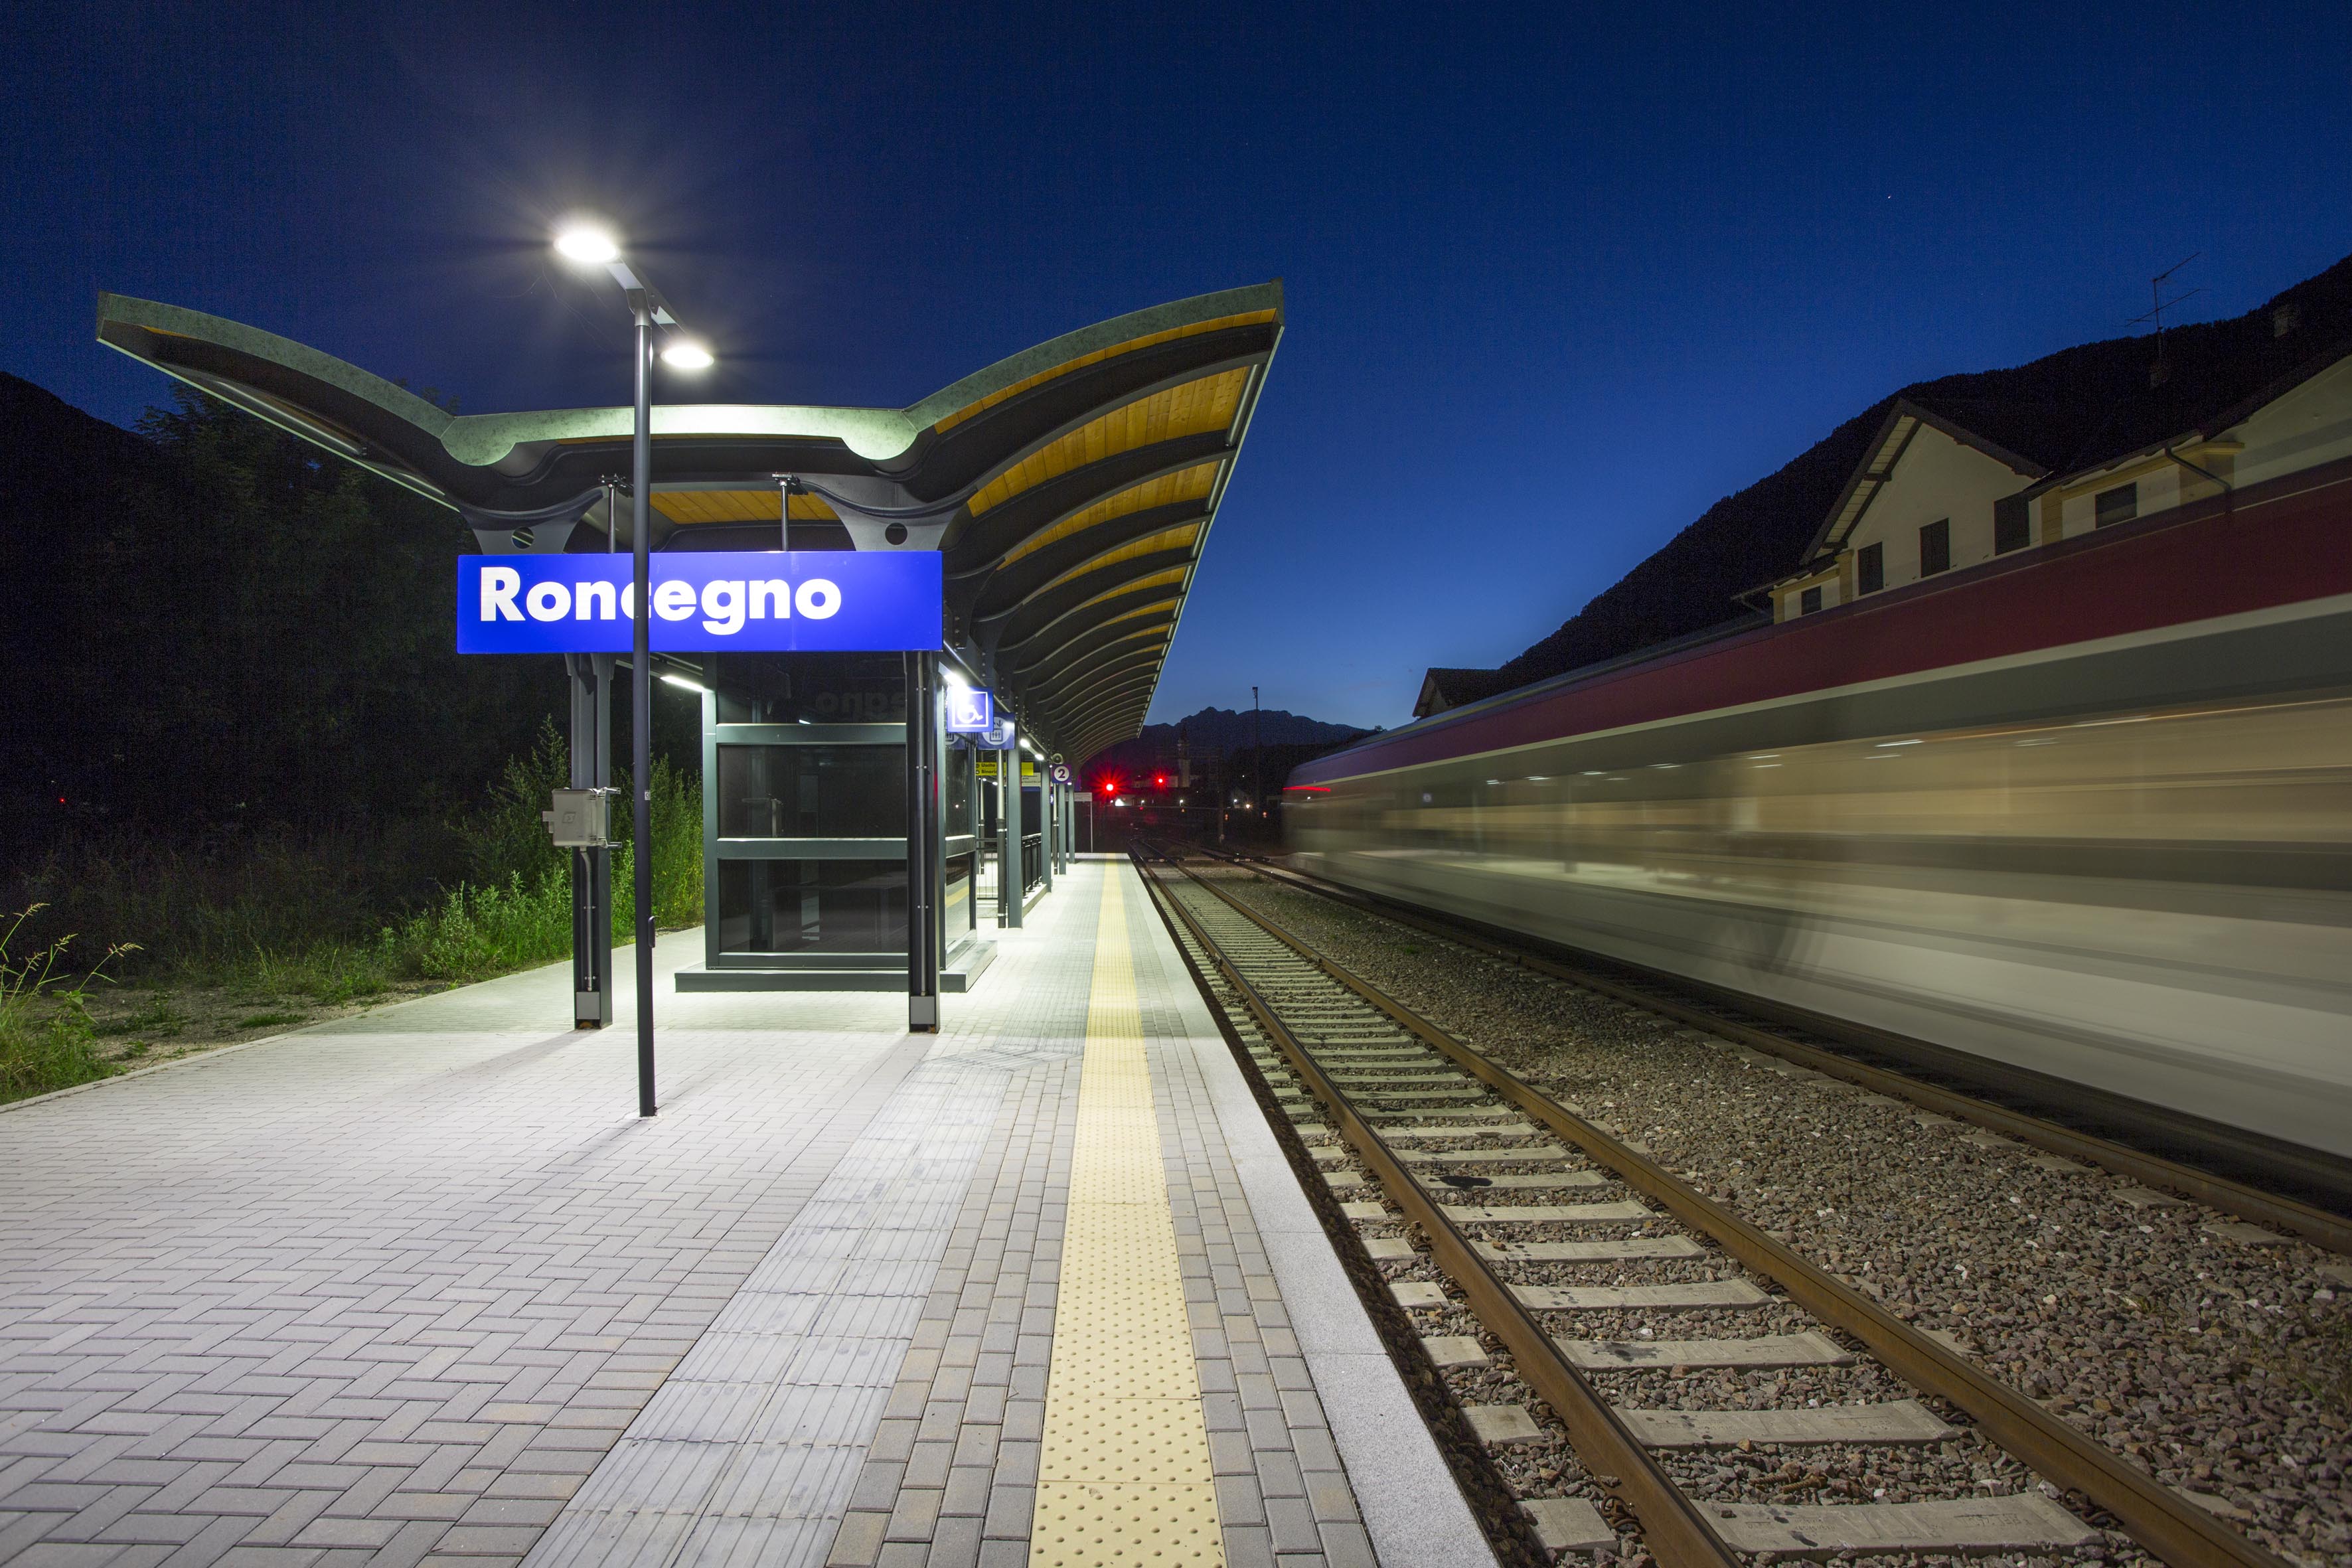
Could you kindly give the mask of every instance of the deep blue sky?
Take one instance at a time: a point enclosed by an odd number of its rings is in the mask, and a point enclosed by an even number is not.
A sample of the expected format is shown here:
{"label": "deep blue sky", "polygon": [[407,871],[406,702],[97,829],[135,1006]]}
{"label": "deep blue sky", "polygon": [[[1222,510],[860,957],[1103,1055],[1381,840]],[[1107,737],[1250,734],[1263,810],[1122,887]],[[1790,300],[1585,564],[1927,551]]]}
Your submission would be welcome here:
{"label": "deep blue sky", "polygon": [[618,308],[551,274],[541,246],[549,221],[579,205],[612,213],[728,364],[710,398],[903,405],[1032,342],[1162,300],[1281,276],[1289,329],[1166,674],[1153,717],[1248,701],[1367,724],[1402,720],[1426,664],[1492,665],[1533,642],[1713,501],[1775,468],[1871,400],[1914,377],[2005,364],[2127,329],[2156,271],[2196,251],[2189,318],[2236,312],[2352,250],[2352,6],[2297,5],[1654,7],[1108,6],[485,4],[62,5],[37,0],[0,22],[9,124],[0,258],[7,300],[1,365],[124,423],[168,394],[161,379],[91,342],[91,294],[110,288],[247,320],[486,411],[621,400]]}

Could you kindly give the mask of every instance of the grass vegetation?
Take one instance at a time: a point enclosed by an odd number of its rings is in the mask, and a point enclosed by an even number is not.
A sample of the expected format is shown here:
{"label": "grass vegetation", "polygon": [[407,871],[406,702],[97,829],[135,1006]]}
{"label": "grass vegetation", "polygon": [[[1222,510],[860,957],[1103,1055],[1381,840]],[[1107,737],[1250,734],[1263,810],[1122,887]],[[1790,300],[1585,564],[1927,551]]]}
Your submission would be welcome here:
{"label": "grass vegetation", "polygon": [[26,952],[25,928],[42,910],[36,904],[11,916],[0,916],[6,928],[0,931],[0,1100],[12,1100],[103,1076],[112,1069],[100,1058],[87,1005],[87,986],[102,978],[107,963],[125,956],[118,948],[85,973],[76,973],[68,957],[71,938],[60,938]]}
{"label": "grass vegetation", "polygon": [[[451,821],[400,823],[341,836],[218,832],[182,844],[114,832],[58,843],[0,890],[0,906],[23,911],[0,924],[0,1101],[54,1090],[206,1042],[307,1022],[322,1010],[467,983],[566,958],[572,951],[571,856],[551,846],[539,813],[567,776],[565,742],[551,721],[528,752],[510,760],[483,805]],[[652,774],[652,848],[656,925],[665,930],[698,924],[702,913],[701,798],[699,778],[657,760]],[[614,942],[628,942],[635,845],[624,842],[614,851]]]}

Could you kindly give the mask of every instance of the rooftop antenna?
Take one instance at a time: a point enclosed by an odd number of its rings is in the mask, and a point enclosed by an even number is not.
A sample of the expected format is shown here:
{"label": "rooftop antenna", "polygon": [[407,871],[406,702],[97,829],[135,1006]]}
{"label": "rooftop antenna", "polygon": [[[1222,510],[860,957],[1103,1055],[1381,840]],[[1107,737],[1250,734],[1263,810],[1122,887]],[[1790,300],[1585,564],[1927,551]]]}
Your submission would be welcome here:
{"label": "rooftop antenna", "polygon": [[2202,255],[2196,253],[2151,278],[2152,310],[2132,320],[2127,324],[2154,323],[2157,341],[2156,359],[2150,369],[2150,387],[2159,387],[2168,381],[2170,373],[2165,352],[2164,311],[2204,291],[2201,288],[2192,289],[2167,299],[2163,291],[2175,274]]}

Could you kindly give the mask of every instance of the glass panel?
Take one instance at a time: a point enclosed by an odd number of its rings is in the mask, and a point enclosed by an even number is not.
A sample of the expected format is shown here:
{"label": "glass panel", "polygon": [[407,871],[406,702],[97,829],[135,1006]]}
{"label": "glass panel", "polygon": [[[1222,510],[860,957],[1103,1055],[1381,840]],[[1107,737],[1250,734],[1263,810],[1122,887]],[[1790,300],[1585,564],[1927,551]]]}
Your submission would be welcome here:
{"label": "glass panel", "polygon": [[903,658],[897,653],[848,654],[718,654],[707,656],[709,677],[716,693],[719,722],[905,722],[906,704]]}
{"label": "glass panel", "polygon": [[945,752],[942,787],[942,831],[950,837],[974,833],[974,752],[970,747],[951,746]]}
{"label": "glass panel", "polygon": [[719,745],[719,837],[728,838],[904,837],[907,828],[904,746],[867,745]]}
{"label": "glass panel", "polygon": [[908,913],[905,863],[897,861],[723,860],[719,864],[720,952],[735,953],[837,952],[905,953]]}
{"label": "glass panel", "polygon": [[972,900],[974,856],[958,855],[946,860],[942,905],[945,932],[950,940],[972,928],[977,920]]}
{"label": "glass panel", "polygon": [[2095,525],[2102,528],[2137,518],[2137,481],[2096,493],[2095,499]]}

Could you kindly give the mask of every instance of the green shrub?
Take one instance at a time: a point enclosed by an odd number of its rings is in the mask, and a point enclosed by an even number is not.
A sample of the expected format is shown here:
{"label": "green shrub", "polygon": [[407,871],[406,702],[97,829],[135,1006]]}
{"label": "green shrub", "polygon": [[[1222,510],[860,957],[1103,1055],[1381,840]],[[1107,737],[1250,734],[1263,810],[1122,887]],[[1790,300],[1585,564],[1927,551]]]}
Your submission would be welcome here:
{"label": "green shrub", "polygon": [[529,886],[564,869],[569,856],[551,844],[541,813],[549,807],[551,792],[569,785],[569,745],[551,717],[543,720],[530,752],[509,758],[489,793],[488,804],[467,818],[458,828],[467,856],[467,879],[477,887],[504,888],[518,878]]}
{"label": "green shrub", "polygon": [[572,943],[572,915],[568,879],[558,872],[528,886],[517,873],[502,887],[455,887],[438,903],[385,929],[379,942],[380,957],[387,967],[406,977],[463,984],[558,960],[569,954]]}
{"label": "green shrub", "polygon": [[[40,944],[44,976],[62,964],[68,931],[97,932],[118,968],[127,960],[144,984],[222,986],[257,1005],[299,996],[331,1006],[382,994],[404,980],[462,984],[567,958],[572,949],[571,854],[550,844],[540,813],[568,777],[568,748],[551,720],[527,752],[509,761],[484,805],[453,823],[383,824],[337,836],[221,831],[192,843],[155,842],[117,830],[57,847],[0,890],[30,905],[11,930]],[[650,805],[656,925],[671,930],[699,924],[703,910],[702,799],[699,776],[656,760]],[[614,810],[614,941],[633,941],[634,847],[625,777]],[[48,991],[52,999],[21,1016],[79,1016],[64,990]],[[162,1015],[113,1027],[113,1032],[174,1033]],[[61,908],[37,901],[49,889],[59,891]]]}
{"label": "green shrub", "polygon": [[[653,902],[656,929],[675,930],[701,924],[704,913],[703,807],[700,778],[657,758],[654,763],[649,813],[653,844]],[[614,850],[613,878],[614,911],[614,940],[618,943],[634,941],[634,846],[624,842]],[[630,811],[617,811],[616,836],[625,841],[633,828]],[[629,803],[624,780],[624,793],[616,805],[625,808]]]}
{"label": "green shrub", "polygon": [[112,948],[100,962],[68,985],[66,956],[73,936],[61,937],[16,958],[10,948],[19,944],[26,923],[42,908],[34,904],[12,915],[1,916],[7,928],[0,933],[0,1102],[41,1094],[109,1076],[115,1069],[99,1056],[86,1002],[87,984],[103,978],[104,968],[125,955],[127,948]]}

